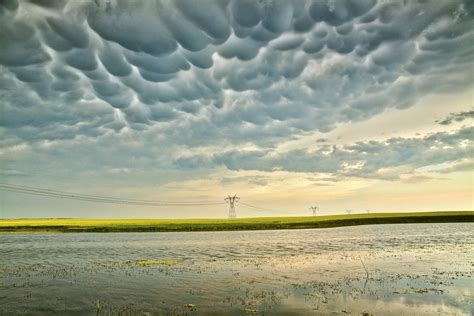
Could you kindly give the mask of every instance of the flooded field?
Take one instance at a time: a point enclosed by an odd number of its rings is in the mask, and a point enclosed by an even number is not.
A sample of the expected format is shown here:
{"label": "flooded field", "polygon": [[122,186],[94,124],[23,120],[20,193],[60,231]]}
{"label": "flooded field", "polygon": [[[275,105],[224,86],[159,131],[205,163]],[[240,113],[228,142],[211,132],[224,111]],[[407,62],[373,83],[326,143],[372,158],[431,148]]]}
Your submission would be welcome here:
{"label": "flooded field", "polygon": [[474,309],[474,223],[457,224],[409,224],[347,227],[324,229],[223,232],[139,233],[0,234],[0,315],[214,315],[228,314],[243,315],[306,315],[310,314],[371,315],[470,315]]}

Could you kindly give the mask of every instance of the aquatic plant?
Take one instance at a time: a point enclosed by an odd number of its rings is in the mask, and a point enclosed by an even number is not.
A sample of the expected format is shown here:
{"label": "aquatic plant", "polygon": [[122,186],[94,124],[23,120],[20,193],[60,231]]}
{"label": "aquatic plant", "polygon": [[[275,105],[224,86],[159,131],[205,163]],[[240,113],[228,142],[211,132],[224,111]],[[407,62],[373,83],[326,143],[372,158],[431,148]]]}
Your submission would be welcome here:
{"label": "aquatic plant", "polygon": [[189,310],[194,311],[196,310],[196,308],[195,304],[188,303],[188,304],[183,305],[189,309]]}
{"label": "aquatic plant", "polygon": [[245,308],[245,312],[248,314],[257,314],[260,312],[255,308]]}
{"label": "aquatic plant", "polygon": [[170,266],[178,264],[182,262],[182,260],[172,259],[152,260],[154,259],[142,259],[134,261],[136,264],[142,266],[161,265],[166,265]]}
{"label": "aquatic plant", "polygon": [[100,300],[97,300],[95,306],[96,304],[96,315],[100,315],[101,310],[102,308]]}

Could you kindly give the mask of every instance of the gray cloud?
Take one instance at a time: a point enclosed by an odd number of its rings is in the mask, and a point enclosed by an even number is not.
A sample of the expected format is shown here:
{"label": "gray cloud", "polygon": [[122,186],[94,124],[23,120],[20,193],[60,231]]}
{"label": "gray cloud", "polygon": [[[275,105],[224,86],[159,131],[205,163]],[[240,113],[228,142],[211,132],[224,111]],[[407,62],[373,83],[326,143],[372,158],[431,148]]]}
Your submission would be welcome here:
{"label": "gray cloud", "polygon": [[[418,138],[391,138],[384,141],[376,141],[358,142],[351,145],[339,146],[324,144],[313,150],[293,150],[281,153],[274,150],[231,150],[220,154],[196,156],[178,159],[175,163],[192,168],[197,168],[201,166],[223,165],[230,170],[250,170],[271,172],[277,170],[308,173],[326,173],[336,176],[384,179],[390,180],[399,179],[401,175],[410,174],[419,168],[438,164],[455,162],[461,159],[472,159],[474,128],[466,127],[452,133],[440,132]],[[439,172],[446,173],[472,168],[472,160],[468,163],[464,162],[452,168],[444,169]],[[422,179],[419,177],[415,177],[411,180]]]}
{"label": "gray cloud", "polygon": [[434,121],[437,123],[441,125],[449,125],[453,123],[454,122],[461,122],[465,120],[474,118],[474,109],[469,111],[460,112],[456,113],[452,113],[442,120],[440,120]]}
{"label": "gray cloud", "polygon": [[[171,166],[162,155],[209,146],[236,146],[247,144],[259,149],[252,152],[230,151],[213,158],[211,165],[224,165],[231,169],[272,170],[276,168],[293,171],[316,170],[323,172],[341,172],[343,163],[356,163],[360,157],[350,159],[349,150],[386,150],[383,144],[360,143],[352,149],[323,147],[315,151],[295,151],[271,160],[266,155],[280,142],[314,131],[327,132],[340,123],[365,120],[389,108],[408,108],[427,95],[440,92],[456,92],[467,88],[472,80],[474,25],[472,6],[469,1],[375,1],[371,0],[323,1],[238,0],[212,1],[78,1],[12,1],[0,3],[0,127],[4,149],[24,144],[35,148],[45,142],[81,140],[103,145],[109,140],[123,144],[123,152],[112,150],[118,156],[128,155],[130,149],[124,144],[132,144],[140,154],[163,167]],[[389,153],[394,161],[399,159],[401,165],[414,165],[415,153],[425,149],[414,146],[412,156],[395,139],[389,148],[399,148],[405,154]],[[362,169],[369,174],[376,172],[382,164],[373,152]],[[180,168],[196,168],[209,160],[181,159],[172,166]],[[106,155],[104,148],[112,151],[110,145],[97,150],[97,156]],[[462,120],[454,115],[449,122]],[[345,174],[361,172],[346,169]],[[460,148],[454,155],[465,155]],[[155,146],[162,151],[153,151],[149,146]]]}
{"label": "gray cloud", "polygon": [[238,177],[223,177],[220,181],[220,182],[223,186],[228,185],[236,183],[245,183],[246,185],[259,186],[265,186],[271,182],[272,181],[270,178],[263,176],[248,176],[242,177],[236,176]]}
{"label": "gray cloud", "polygon": [[4,177],[22,177],[29,176],[29,175],[23,172],[18,170],[6,169],[0,168],[0,175],[2,175]]}
{"label": "gray cloud", "polygon": [[411,184],[417,184],[433,180],[445,180],[442,178],[436,178],[427,176],[419,175],[414,175],[404,179],[402,179],[403,184],[404,183]]}
{"label": "gray cloud", "polygon": [[465,171],[473,171],[474,169],[474,161],[472,160],[467,160],[456,164],[450,167],[437,170],[437,172],[442,173],[462,172]]}

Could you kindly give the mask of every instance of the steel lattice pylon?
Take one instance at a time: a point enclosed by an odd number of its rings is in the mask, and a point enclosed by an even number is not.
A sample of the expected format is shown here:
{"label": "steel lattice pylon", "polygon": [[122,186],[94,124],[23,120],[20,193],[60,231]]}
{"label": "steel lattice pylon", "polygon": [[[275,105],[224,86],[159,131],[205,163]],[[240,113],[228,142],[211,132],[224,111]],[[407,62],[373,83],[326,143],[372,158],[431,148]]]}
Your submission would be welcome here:
{"label": "steel lattice pylon", "polygon": [[319,209],[320,208],[316,206],[312,206],[309,208],[312,212],[313,216],[316,216],[316,214]]}
{"label": "steel lattice pylon", "polygon": [[236,218],[235,203],[236,202],[241,199],[235,195],[233,196],[228,195],[224,200],[229,203],[229,213],[228,217],[231,218]]}

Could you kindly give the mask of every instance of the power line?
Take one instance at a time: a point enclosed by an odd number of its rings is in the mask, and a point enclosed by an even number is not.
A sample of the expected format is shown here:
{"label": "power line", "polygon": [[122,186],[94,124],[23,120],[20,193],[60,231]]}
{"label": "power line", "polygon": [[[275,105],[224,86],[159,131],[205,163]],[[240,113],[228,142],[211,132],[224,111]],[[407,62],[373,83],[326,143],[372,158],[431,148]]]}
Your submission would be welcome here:
{"label": "power line", "polygon": [[274,213],[278,213],[287,215],[288,213],[286,212],[278,211],[266,208],[261,207],[254,205],[242,202],[239,202],[239,205],[245,208],[250,209],[255,211],[264,212],[269,213],[267,212]]}
{"label": "power line", "polygon": [[7,187],[14,188],[37,191],[54,194],[61,194],[72,195],[90,198],[109,199],[124,201],[142,202],[149,203],[176,203],[180,204],[193,203],[218,203],[214,200],[212,201],[203,201],[205,200],[197,201],[185,201],[159,200],[155,200],[133,199],[127,199],[114,197],[85,194],[75,193],[63,191],[47,189],[35,187],[5,183],[0,183],[0,187]]}
{"label": "power line", "polygon": [[224,204],[222,202],[212,201],[181,201],[159,200],[146,200],[128,199],[95,195],[91,195],[46,189],[21,185],[17,185],[5,183],[0,183],[0,190],[5,191],[48,197],[84,201],[117,204],[137,205],[160,206],[199,206],[220,205]]}
{"label": "power line", "polygon": [[252,208],[244,205],[240,205],[240,207],[242,207],[248,210],[255,211],[268,214],[271,211],[264,211],[256,208]]}
{"label": "power line", "polygon": [[243,207],[254,211],[272,213],[283,213],[274,210],[239,201],[241,199],[235,195],[227,197],[224,202],[205,200],[207,201],[184,201],[162,200],[129,199],[106,196],[86,194],[47,189],[36,187],[7,183],[0,183],[0,191],[5,191],[44,197],[64,199],[100,203],[130,205],[153,206],[177,206],[181,207],[198,206],[207,206],[229,204],[229,218],[235,218],[235,205],[237,203]]}
{"label": "power line", "polygon": [[190,206],[213,205],[220,205],[224,203],[203,203],[199,204],[197,203],[193,204],[187,203],[189,204],[165,203],[154,203],[134,202],[119,200],[106,199],[90,198],[86,198],[79,196],[73,195],[69,195],[51,194],[39,192],[5,188],[0,188],[0,190],[12,192],[28,194],[38,196],[66,199],[84,201],[115,204],[137,205],[160,206]]}
{"label": "power line", "polygon": [[220,202],[210,203],[185,203],[181,204],[177,203],[164,203],[142,202],[136,202],[121,200],[106,199],[94,198],[90,198],[78,196],[73,194],[69,195],[51,193],[41,192],[37,192],[29,190],[22,190],[6,188],[0,187],[0,190],[32,195],[73,200],[85,201],[94,202],[116,204],[136,205],[159,206],[197,206],[220,205],[224,204]]}
{"label": "power line", "polygon": [[238,203],[241,205],[247,206],[247,207],[263,211],[271,212],[275,212],[276,211],[265,208],[257,206],[242,202]]}
{"label": "power line", "polygon": [[50,197],[54,198],[67,199],[83,201],[96,202],[102,203],[121,204],[129,204],[129,203],[117,201],[107,200],[93,199],[83,198],[76,196],[72,195],[66,196],[68,195],[63,195],[49,194],[37,192],[33,192],[22,190],[6,188],[0,187],[0,190],[5,191],[19,193],[27,194],[37,196]]}

